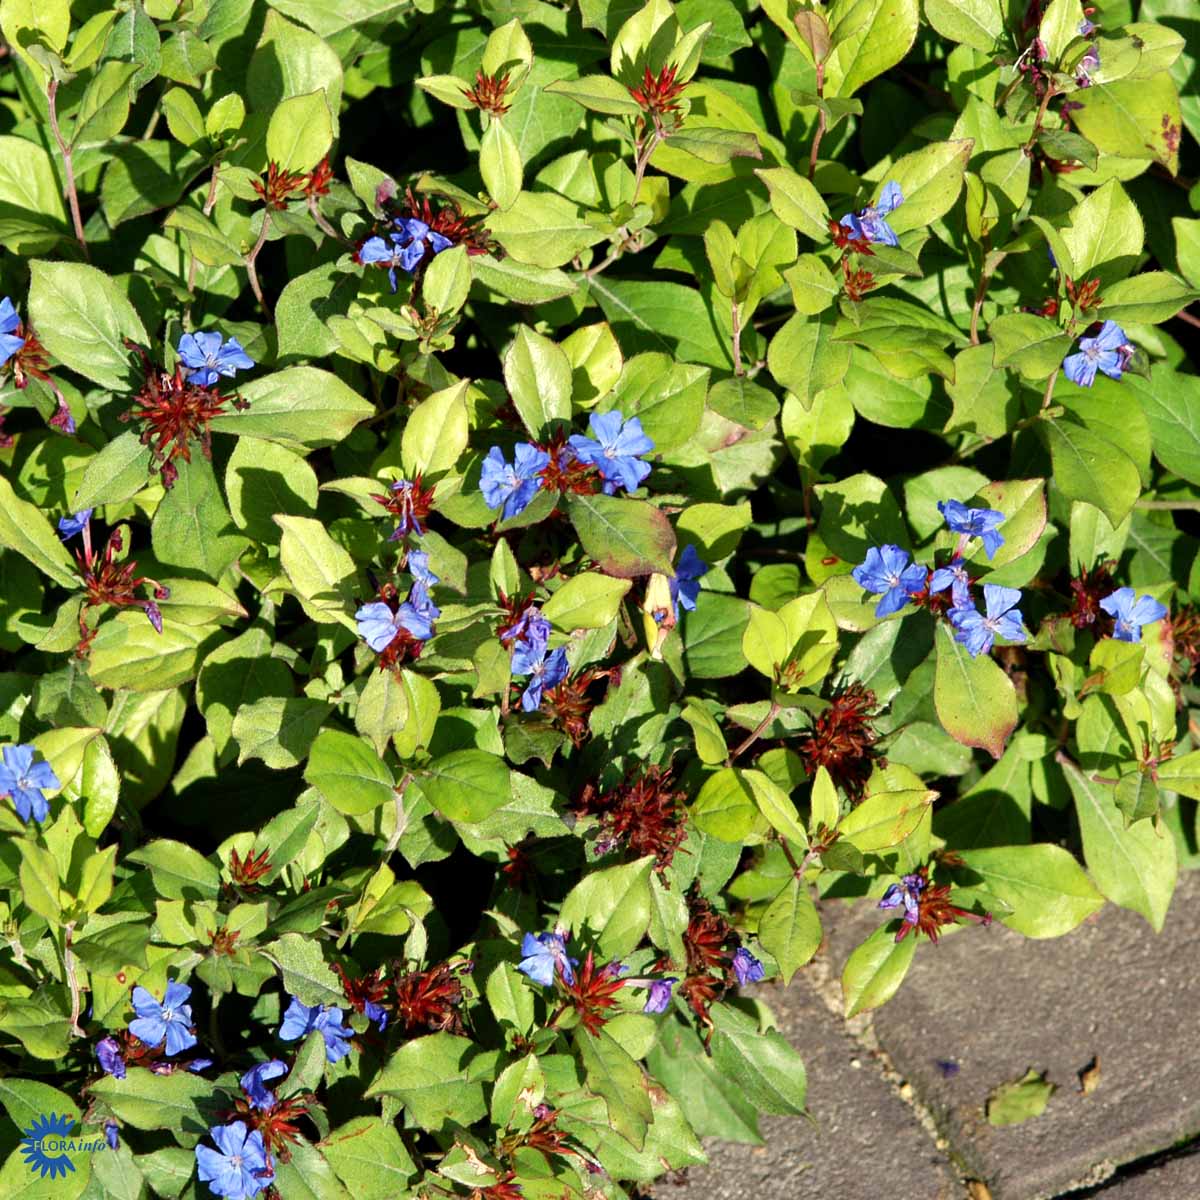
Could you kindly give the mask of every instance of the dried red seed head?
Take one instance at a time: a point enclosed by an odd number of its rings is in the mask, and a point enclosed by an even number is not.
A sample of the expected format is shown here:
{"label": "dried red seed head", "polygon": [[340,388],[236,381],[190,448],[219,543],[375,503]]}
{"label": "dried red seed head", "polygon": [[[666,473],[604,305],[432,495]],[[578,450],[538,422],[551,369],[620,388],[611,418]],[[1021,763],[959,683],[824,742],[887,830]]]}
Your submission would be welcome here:
{"label": "dried red seed head", "polygon": [[885,761],[875,747],[878,735],[869,721],[876,703],[874,693],[855,682],[841,690],[832,698],[829,706],[814,719],[812,732],[799,743],[798,750],[804,761],[806,772],[811,775],[822,765],[828,770],[834,782],[845,791],[853,803],[861,802],[866,782],[877,762],[883,765]]}
{"label": "dried red seed head", "polygon": [[478,226],[483,217],[465,218],[459,207],[452,201],[441,202],[435,207],[427,197],[418,200],[410,187],[406,192],[404,202],[398,205],[390,199],[385,206],[391,216],[397,215],[419,219],[432,230],[454,243],[466,245],[468,254],[472,256],[498,252],[487,231]]}
{"label": "dried red seed head", "polygon": [[594,787],[585,788],[576,804],[577,810],[600,816],[605,842],[624,847],[635,859],[654,854],[657,871],[665,871],[686,836],[685,794],[675,789],[671,768],[651,766],[629,773],[617,787],[598,795]]}
{"label": "dried red seed head", "polygon": [[687,83],[675,81],[677,72],[675,66],[665,66],[655,75],[646,65],[640,86],[628,89],[631,96],[648,116],[659,118],[678,113],[681,107],[680,99]]}
{"label": "dried red seed head", "polygon": [[442,1031],[461,1034],[464,1030],[460,1009],[463,1002],[462,986],[450,964],[443,963],[425,971],[402,974],[393,981],[394,1005],[397,1018],[406,1033]]}
{"label": "dried red seed head", "polygon": [[1072,604],[1067,616],[1075,628],[1084,629],[1094,624],[1099,619],[1108,617],[1100,607],[1100,601],[1115,589],[1112,572],[1116,565],[1115,561],[1110,560],[1098,564],[1091,572],[1082,567],[1079,575],[1071,580]]}
{"label": "dried red seed head", "polygon": [[296,173],[285,171],[276,162],[269,162],[266,180],[253,180],[252,187],[267,207],[276,210],[284,209],[289,199],[294,195],[305,191],[309,177],[303,173]]}

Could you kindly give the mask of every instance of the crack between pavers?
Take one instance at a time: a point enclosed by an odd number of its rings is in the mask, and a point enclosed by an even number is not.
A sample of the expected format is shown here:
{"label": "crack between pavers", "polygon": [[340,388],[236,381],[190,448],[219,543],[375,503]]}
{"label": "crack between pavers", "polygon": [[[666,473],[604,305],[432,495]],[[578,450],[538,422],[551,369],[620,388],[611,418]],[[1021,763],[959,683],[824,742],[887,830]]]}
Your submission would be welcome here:
{"label": "crack between pavers", "polygon": [[[1144,1177],[1174,1161],[1196,1158],[1200,1160],[1200,1137],[1192,1137],[1179,1144],[1124,1164],[1112,1170],[1106,1178],[1094,1184],[1088,1183],[1086,1191],[1070,1190],[1070,1200],[1103,1200],[1104,1194],[1117,1186]],[[1067,1197],[1068,1193],[1064,1192],[1053,1198]]]}
{"label": "crack between pavers", "polygon": [[910,1083],[896,1068],[890,1056],[875,1034],[871,1012],[845,1018],[841,985],[825,951],[820,951],[794,978],[802,981],[840,1023],[847,1034],[877,1066],[881,1075],[894,1095],[903,1103],[944,1160],[957,1174],[963,1200],[989,1200],[990,1192],[971,1191],[971,1184],[981,1182],[967,1166],[941,1131],[932,1111],[919,1099]]}

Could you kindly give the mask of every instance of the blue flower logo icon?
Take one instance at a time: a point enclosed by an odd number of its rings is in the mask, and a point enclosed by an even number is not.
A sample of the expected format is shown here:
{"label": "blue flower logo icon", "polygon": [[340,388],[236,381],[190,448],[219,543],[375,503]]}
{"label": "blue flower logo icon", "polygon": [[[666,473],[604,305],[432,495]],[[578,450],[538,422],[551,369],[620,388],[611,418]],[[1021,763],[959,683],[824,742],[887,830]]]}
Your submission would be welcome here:
{"label": "blue flower logo icon", "polygon": [[64,1151],[70,1140],[71,1132],[74,1122],[69,1114],[43,1114],[36,1118],[23,1133],[20,1145],[20,1151],[31,1171],[37,1171],[44,1179],[48,1174],[51,1178],[64,1177],[75,1170],[75,1164]]}

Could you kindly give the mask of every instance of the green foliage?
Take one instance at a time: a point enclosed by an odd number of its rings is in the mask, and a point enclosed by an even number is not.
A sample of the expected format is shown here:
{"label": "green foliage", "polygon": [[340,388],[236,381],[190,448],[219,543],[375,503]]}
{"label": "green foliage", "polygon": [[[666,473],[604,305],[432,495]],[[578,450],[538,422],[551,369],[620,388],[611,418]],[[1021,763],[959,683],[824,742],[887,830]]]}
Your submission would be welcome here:
{"label": "green foliage", "polygon": [[[1089,30],[1079,0],[1017,6],[1000,0],[579,0],[578,4],[411,0],[0,0],[0,294],[12,301],[0,349],[0,1194],[125,1199],[211,1195],[196,1166],[235,1111],[265,1131],[279,1197],[628,1197],[704,1157],[700,1136],[756,1140],[759,1115],[806,1112],[806,1070],[747,981],[790,980],[818,955],[833,906],[857,902],[878,918],[841,973],[847,1015],[883,1005],[944,927],[994,921],[1029,939],[1064,936],[1109,901],[1162,928],[1179,872],[1200,863],[1195,667],[1200,658],[1200,388],[1188,329],[1200,285],[1197,167],[1196,27],[1180,0],[1112,4]],[[92,1141],[116,1128],[121,1147],[74,1155],[75,1172],[43,1187],[14,1146],[39,1114],[63,1113]],[[196,1047],[151,1049],[128,1032],[134,1009],[172,982],[188,985]],[[1053,1089],[1033,1072],[989,1097],[992,1125],[1036,1117]],[[267,1109],[246,1109],[245,1072],[274,1058],[286,1064]],[[987,511],[1003,544],[954,527],[954,504]],[[124,1074],[97,1065],[104,1037],[118,1037]],[[292,1001],[332,1015],[297,1029]],[[1147,620],[1110,611],[1121,587]]]}

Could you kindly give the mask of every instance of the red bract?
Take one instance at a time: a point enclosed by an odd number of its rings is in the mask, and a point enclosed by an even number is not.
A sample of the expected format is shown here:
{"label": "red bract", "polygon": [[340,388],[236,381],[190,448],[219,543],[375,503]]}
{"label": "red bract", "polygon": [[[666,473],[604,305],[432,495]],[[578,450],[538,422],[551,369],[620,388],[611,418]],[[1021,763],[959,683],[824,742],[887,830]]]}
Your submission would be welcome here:
{"label": "red bract", "polygon": [[279,210],[284,209],[290,197],[306,190],[310,178],[303,173],[296,173],[285,171],[275,162],[269,162],[266,181],[254,180],[252,184],[253,188],[268,208]]}
{"label": "red bract", "polygon": [[854,804],[862,800],[865,784],[876,762],[886,765],[875,745],[878,735],[870,724],[871,713],[876,704],[875,694],[856,682],[836,693],[828,708],[814,718],[812,733],[800,742],[798,748],[808,774],[814,774],[819,767],[824,766],[836,784],[844,790]]}
{"label": "red bract", "polygon": [[455,969],[445,962],[425,971],[404,974],[394,980],[394,1005],[397,1017],[405,1033],[444,1031],[459,1034],[465,1032],[460,1010],[463,1000],[462,986],[454,971],[464,969],[465,964]]}
{"label": "red bract", "polygon": [[24,338],[24,344],[10,360],[13,374],[13,383],[19,389],[25,389],[28,385],[29,378],[33,377],[48,382],[50,378],[47,370],[49,363],[48,355],[31,328],[24,324],[18,324],[15,332],[15,336]]}
{"label": "red bract", "polygon": [[676,81],[676,68],[672,66],[664,66],[657,74],[653,74],[648,65],[644,71],[643,80],[639,87],[628,89],[631,96],[648,116],[659,119],[668,114],[677,114],[680,108],[680,97],[688,84]]}
{"label": "red bract", "polygon": [[269,1153],[273,1153],[286,1162],[290,1157],[290,1143],[300,1141],[301,1135],[297,1122],[308,1114],[307,1104],[302,1097],[280,1100],[267,1109],[257,1109],[241,1096],[234,1101],[234,1108],[226,1114],[233,1119],[245,1122],[250,1129],[255,1129],[261,1134],[264,1146]]}
{"label": "red bract", "polygon": [[397,535],[412,531],[421,534],[432,507],[436,485],[424,487],[421,474],[417,473],[411,483],[399,481],[407,486],[394,487],[386,494],[372,494],[372,498],[399,520]]}
{"label": "red bract", "polygon": [[874,252],[865,237],[857,237],[850,227],[844,226],[831,218],[828,222],[828,227],[835,246],[844,251],[849,250],[860,254],[873,256]]}
{"label": "red bract", "polygon": [[330,184],[333,178],[333,173],[327,157],[322,159],[309,175],[304,188],[305,194],[310,197],[322,196],[328,194]]}
{"label": "red bract", "polygon": [[1175,652],[1181,661],[1181,678],[1186,680],[1193,675],[1200,660],[1200,611],[1191,606],[1183,606],[1170,619]]}
{"label": "red bract", "polygon": [[246,891],[254,891],[258,889],[258,882],[271,868],[267,848],[255,855],[252,847],[243,859],[234,848],[230,854],[229,867],[231,878],[234,884]]}
{"label": "red bract", "polygon": [[240,931],[231,931],[223,928],[219,930],[207,930],[214,954],[221,954],[232,957],[236,954],[236,943],[240,935]]}
{"label": "red bract", "polygon": [[[151,361],[145,349],[127,340],[125,344],[140,355],[146,374],[142,388],[135,396],[132,408],[118,417],[121,422],[135,421],[142,424],[140,440],[151,448],[153,463],[160,470],[163,486],[169,490],[178,476],[175,460],[191,461],[190,442],[198,441],[204,457],[211,459],[211,441],[210,422],[223,414],[226,400],[214,387],[202,387],[188,382],[185,375],[187,369],[180,362],[173,375],[159,370]],[[249,408],[248,401],[233,399],[233,407],[239,410]]]}
{"label": "red bract", "polygon": [[560,432],[544,444],[537,444],[539,448],[550,456],[550,462],[540,473],[542,490],[571,494],[594,494],[601,490],[602,478],[594,466],[581,462],[574,454],[567,441],[567,432]]}
{"label": "red bract", "polygon": [[493,76],[484,75],[481,71],[476,71],[475,85],[464,92],[467,99],[478,108],[499,117],[508,111],[510,105],[504,102],[510,78],[507,72],[501,75]]}
{"label": "red bract", "polygon": [[618,962],[609,962],[597,970],[593,953],[589,949],[581,967],[576,970],[574,982],[570,984],[560,978],[566,1001],[576,1012],[584,1028],[593,1035],[597,1034],[611,1015],[608,1010],[615,1006],[615,993],[623,987],[625,982],[621,977],[622,965]]}
{"label": "red bract", "polygon": [[383,975],[382,967],[361,976],[352,976],[339,964],[330,964],[330,969],[337,975],[348,1003],[359,1013],[364,1013],[367,1002],[381,1006],[386,996],[389,982]]}

